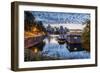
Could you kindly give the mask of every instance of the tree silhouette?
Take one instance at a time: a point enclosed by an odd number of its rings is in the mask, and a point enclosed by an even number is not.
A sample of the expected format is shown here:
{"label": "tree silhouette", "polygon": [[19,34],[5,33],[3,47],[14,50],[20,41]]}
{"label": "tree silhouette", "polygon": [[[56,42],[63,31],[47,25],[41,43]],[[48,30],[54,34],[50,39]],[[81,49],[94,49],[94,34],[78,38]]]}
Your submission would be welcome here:
{"label": "tree silhouette", "polygon": [[82,36],[82,45],[84,49],[90,52],[90,20],[88,20],[85,22],[86,26],[83,31]]}
{"label": "tree silhouette", "polygon": [[24,22],[25,26],[24,27],[25,31],[31,31],[31,28],[35,22],[35,18],[32,14],[31,12],[27,11],[25,11],[24,14]]}
{"label": "tree silhouette", "polygon": [[33,16],[32,12],[28,11],[25,11],[24,14],[24,20],[25,28],[24,26],[25,31],[30,31],[34,28],[32,27],[36,27],[39,31],[45,31],[45,29],[43,25],[42,21],[36,21],[34,15]]}

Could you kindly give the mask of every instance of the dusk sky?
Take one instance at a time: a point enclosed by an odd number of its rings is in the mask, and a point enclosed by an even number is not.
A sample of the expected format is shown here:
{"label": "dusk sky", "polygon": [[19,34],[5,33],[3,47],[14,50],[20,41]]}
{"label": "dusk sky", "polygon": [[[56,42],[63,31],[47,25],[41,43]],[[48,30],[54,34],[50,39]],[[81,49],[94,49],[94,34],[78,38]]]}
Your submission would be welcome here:
{"label": "dusk sky", "polygon": [[50,12],[36,11],[32,11],[32,13],[35,17],[37,21],[41,21],[45,24],[62,24],[60,23],[64,24],[62,23],[73,24],[81,24],[87,20],[87,19],[90,20],[90,14],[86,13],[69,13],[65,12],[67,13],[61,12]]}

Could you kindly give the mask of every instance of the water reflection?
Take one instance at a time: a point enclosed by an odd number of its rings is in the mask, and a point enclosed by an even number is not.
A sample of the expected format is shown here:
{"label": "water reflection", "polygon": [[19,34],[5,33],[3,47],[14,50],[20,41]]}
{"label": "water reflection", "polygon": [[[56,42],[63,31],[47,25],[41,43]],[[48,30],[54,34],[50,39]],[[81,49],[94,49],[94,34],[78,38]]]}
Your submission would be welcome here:
{"label": "water reflection", "polygon": [[80,51],[70,52],[66,46],[68,45],[66,43],[62,44],[59,44],[57,40],[57,37],[60,35],[53,35],[46,37],[42,42],[35,46],[31,48],[30,47],[30,51],[31,49],[34,55],[29,57],[32,57],[31,61],[46,60],[57,60],[62,59],[60,60],[65,59],[85,59],[83,58],[87,59],[85,58],[90,58],[90,53],[86,51]]}
{"label": "water reflection", "polygon": [[60,45],[58,42],[56,37],[52,37],[54,38],[50,38],[49,41],[47,38],[43,40],[46,42],[46,43],[43,49],[42,54],[44,56],[48,56],[56,58],[63,59],[67,57],[68,59],[69,57],[68,53],[69,54],[70,53],[66,48],[66,44]]}
{"label": "water reflection", "polygon": [[44,40],[46,43],[44,47],[43,48],[42,54],[43,56],[47,56],[50,57],[48,56],[60,59],[78,59],[85,58],[89,58],[90,56],[89,52],[83,51],[70,52],[66,46],[67,46],[66,42],[65,44],[59,44],[57,40],[57,39],[56,35],[55,38],[53,34],[53,38],[49,38],[49,41],[48,38],[44,39]]}

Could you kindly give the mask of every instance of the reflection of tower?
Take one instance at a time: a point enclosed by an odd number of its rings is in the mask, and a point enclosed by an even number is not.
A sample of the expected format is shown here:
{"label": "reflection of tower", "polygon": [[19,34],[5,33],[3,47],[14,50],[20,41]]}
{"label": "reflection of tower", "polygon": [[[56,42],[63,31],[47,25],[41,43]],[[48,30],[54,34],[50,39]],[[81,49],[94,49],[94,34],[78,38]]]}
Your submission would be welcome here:
{"label": "reflection of tower", "polygon": [[51,39],[49,35],[48,37],[48,43],[49,41],[49,44]]}

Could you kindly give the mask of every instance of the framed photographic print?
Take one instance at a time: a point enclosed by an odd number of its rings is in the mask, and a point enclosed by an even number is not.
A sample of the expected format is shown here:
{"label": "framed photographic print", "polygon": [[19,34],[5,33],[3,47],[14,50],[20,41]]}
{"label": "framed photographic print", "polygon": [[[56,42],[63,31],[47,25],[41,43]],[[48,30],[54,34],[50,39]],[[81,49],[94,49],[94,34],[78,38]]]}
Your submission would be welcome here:
{"label": "framed photographic print", "polygon": [[37,70],[50,69],[69,68],[97,66],[97,7],[95,6],[88,6],[76,5],[56,4],[42,3],[22,2],[12,2],[11,5],[11,69],[15,71]]}

